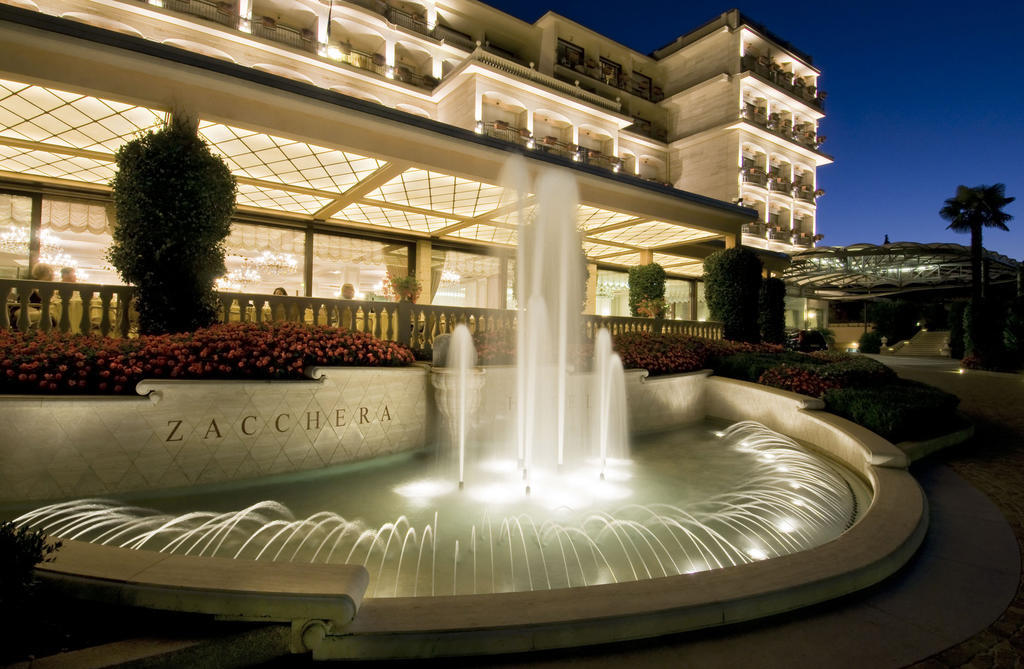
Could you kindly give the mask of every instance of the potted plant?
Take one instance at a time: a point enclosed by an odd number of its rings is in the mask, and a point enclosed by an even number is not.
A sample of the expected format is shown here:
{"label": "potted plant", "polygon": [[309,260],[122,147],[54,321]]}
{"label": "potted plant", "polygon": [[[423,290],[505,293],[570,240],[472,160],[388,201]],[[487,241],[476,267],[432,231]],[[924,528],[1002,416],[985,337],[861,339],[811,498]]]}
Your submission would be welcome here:
{"label": "potted plant", "polygon": [[415,303],[421,293],[422,287],[420,282],[413,275],[399,276],[392,275],[388,271],[387,278],[392,293],[397,297],[399,301]]}

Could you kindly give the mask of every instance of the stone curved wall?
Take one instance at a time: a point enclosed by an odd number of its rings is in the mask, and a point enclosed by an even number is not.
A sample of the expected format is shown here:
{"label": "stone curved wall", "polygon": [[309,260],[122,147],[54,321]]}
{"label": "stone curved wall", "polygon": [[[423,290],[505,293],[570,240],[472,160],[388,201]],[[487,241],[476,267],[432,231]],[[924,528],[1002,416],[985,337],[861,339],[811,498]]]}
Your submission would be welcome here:
{"label": "stone curved wall", "polygon": [[237,381],[145,380],[136,389],[142,397],[68,397],[0,396],[0,411],[4,417],[4,433],[0,439],[0,505],[228,482],[320,468],[424,447],[428,442],[428,368],[417,366],[406,368],[315,368],[309,381]]}

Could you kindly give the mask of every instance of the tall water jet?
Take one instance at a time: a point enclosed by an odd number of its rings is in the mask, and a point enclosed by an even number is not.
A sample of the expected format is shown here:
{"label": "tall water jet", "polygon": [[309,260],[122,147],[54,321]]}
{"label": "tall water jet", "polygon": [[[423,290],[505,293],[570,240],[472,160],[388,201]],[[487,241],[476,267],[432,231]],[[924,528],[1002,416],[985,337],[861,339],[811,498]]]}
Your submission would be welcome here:
{"label": "tall water jet", "polygon": [[594,355],[591,397],[592,433],[597,439],[597,453],[600,464],[600,476],[603,480],[609,456],[623,458],[626,443],[625,402],[624,375],[620,357],[612,349],[611,336],[607,329],[602,328],[596,335]]}
{"label": "tall water jet", "polygon": [[465,480],[465,455],[467,426],[469,409],[467,396],[470,392],[470,373],[476,364],[476,352],[470,331],[465,324],[458,324],[453,333],[449,350],[449,366],[453,368],[456,387],[456,417],[455,421],[458,458],[459,487],[463,488]]}

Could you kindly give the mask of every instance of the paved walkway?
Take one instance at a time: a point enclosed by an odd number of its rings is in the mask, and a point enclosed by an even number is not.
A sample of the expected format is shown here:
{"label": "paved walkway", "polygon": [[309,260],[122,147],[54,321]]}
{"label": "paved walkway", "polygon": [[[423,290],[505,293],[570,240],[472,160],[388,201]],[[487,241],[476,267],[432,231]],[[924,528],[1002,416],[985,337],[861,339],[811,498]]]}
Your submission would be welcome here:
{"label": "paved walkway", "polygon": [[[970,443],[935,455],[933,459],[946,465],[983,493],[996,504],[1011,526],[1020,546],[1024,546],[1024,375],[969,371],[960,375],[954,362],[938,359],[902,359],[897,356],[880,358],[904,377],[935,385],[961,397],[961,409],[976,422],[976,436]],[[1019,586],[1016,595],[1006,610],[992,625],[963,642],[914,665],[922,669],[937,669],[951,667],[1024,667],[1024,589]],[[977,550],[985,550],[986,546],[977,546]]]}

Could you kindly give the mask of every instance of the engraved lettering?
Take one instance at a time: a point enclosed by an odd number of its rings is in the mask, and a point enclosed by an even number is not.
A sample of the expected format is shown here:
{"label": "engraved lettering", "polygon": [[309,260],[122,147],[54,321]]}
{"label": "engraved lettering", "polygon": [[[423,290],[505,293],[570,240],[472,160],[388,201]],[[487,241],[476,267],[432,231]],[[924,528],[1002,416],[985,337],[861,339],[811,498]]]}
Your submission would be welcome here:
{"label": "engraved lettering", "polygon": [[255,428],[251,432],[247,428],[247,423],[250,419],[255,421],[257,417],[253,415],[251,415],[243,418],[241,425],[241,431],[246,435],[251,435],[255,433]]}
{"label": "engraved lettering", "polygon": [[203,438],[204,440],[210,437],[211,433],[216,435],[216,438],[222,438],[220,431],[215,419],[211,419],[210,424]]}
{"label": "engraved lettering", "polygon": [[289,418],[289,414],[281,414],[276,417],[275,422],[275,427],[278,432],[283,432],[287,431],[287,427],[283,428],[281,426],[281,420],[283,419],[287,420]]}
{"label": "engraved lettering", "polygon": [[345,408],[336,409],[335,420],[335,427],[341,427],[346,425],[346,412]]}
{"label": "engraved lettering", "polygon": [[306,412],[306,430],[316,429],[320,429],[320,413],[318,410],[314,412]]}
{"label": "engraved lettering", "polygon": [[181,420],[168,420],[168,426],[172,426],[171,432],[168,436],[166,440],[168,442],[172,442],[183,441],[183,437],[181,436],[174,438],[178,431],[183,421]]}
{"label": "engraved lettering", "polygon": [[391,417],[387,405],[384,405],[383,410],[381,414],[380,420],[381,422],[386,421],[391,421]]}
{"label": "engraved lettering", "polygon": [[360,415],[359,420],[359,424],[371,422],[368,417],[368,413],[369,409],[366,407],[360,407],[359,409]]}

